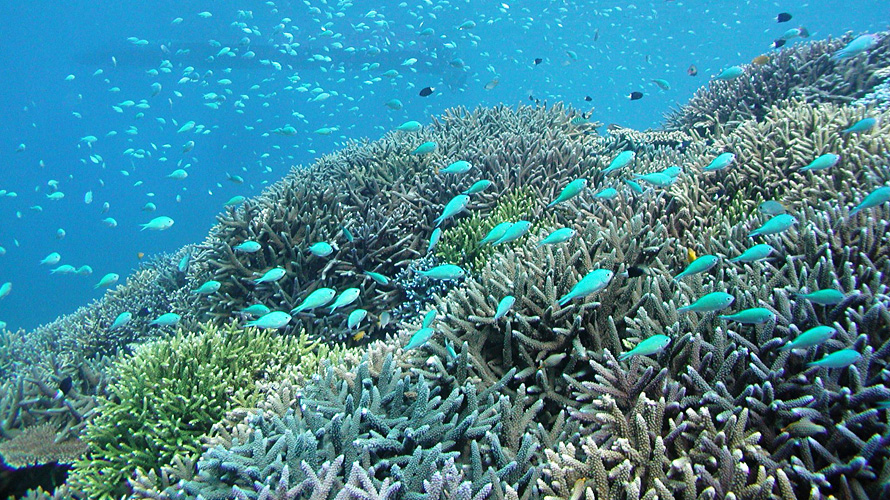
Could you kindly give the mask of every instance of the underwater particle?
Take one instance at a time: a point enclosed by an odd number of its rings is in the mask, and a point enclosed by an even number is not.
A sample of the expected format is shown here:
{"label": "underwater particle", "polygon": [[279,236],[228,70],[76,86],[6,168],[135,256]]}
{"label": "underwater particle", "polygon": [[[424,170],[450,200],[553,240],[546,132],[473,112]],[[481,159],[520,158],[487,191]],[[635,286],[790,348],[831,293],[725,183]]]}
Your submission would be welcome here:
{"label": "underwater particle", "polygon": [[450,264],[445,264],[437,266],[425,271],[418,271],[418,274],[430,279],[441,280],[455,280],[463,277],[467,274],[463,269],[456,265]]}
{"label": "underwater particle", "polygon": [[286,273],[285,268],[277,267],[269,270],[260,277],[254,280],[255,284],[265,283],[269,283],[277,281],[283,277]]}
{"label": "underwater particle", "polygon": [[862,356],[860,353],[852,349],[843,349],[827,355],[821,359],[808,363],[807,366],[812,367],[816,367],[832,369],[843,368],[847,367],[857,362]]}
{"label": "underwater particle", "polygon": [[287,325],[291,321],[292,316],[285,312],[281,311],[273,311],[275,312],[270,312],[254,320],[246,322],[246,326],[251,326],[263,329],[279,329]]}
{"label": "underwater particle", "polygon": [[588,180],[584,178],[580,178],[572,181],[567,185],[563,189],[555,200],[551,201],[547,206],[548,208],[572,199],[583,191],[587,187]]}
{"label": "underwater particle", "polygon": [[872,208],[887,202],[890,201],[890,187],[885,186],[875,190],[866,196],[864,200],[851,210],[850,215],[854,215],[860,211],[865,209]]}
{"label": "underwater particle", "polygon": [[618,361],[623,361],[634,356],[646,356],[660,352],[670,343],[671,339],[665,335],[658,334],[644,340],[631,350],[622,354],[618,357]]}
{"label": "underwater particle", "polygon": [[645,95],[641,92],[637,91],[633,91],[627,96],[629,100],[638,100],[640,99]]}
{"label": "underwater particle", "polygon": [[708,271],[715,266],[719,262],[720,258],[714,255],[703,255],[693,260],[683,271],[673,278],[675,281],[687,276],[703,273]]}
{"label": "underwater particle", "polygon": [[799,349],[805,349],[823,344],[824,342],[833,337],[836,332],[835,328],[827,326],[816,326],[805,331],[783,346],[778,350],[783,351]]}
{"label": "underwater particle", "polygon": [[767,221],[761,226],[748,234],[748,237],[752,237],[760,235],[771,235],[778,234],[785,231],[798,222],[797,219],[789,214],[781,214],[773,217]]}
{"label": "underwater particle", "polygon": [[496,321],[504,317],[509,311],[513,306],[516,300],[514,296],[508,295],[501,299],[498,304],[493,320]]}
{"label": "underwater particle", "polygon": [[601,291],[607,287],[614,275],[612,271],[604,269],[597,269],[590,272],[586,275],[565,295],[560,298],[558,302],[560,307],[577,298],[582,298]]}
{"label": "underwater particle", "polygon": [[700,298],[690,305],[678,308],[677,312],[683,313],[688,312],[714,312],[719,311],[728,307],[734,302],[735,298],[730,294],[723,292],[712,292]]}
{"label": "underwater particle", "polygon": [[792,15],[791,14],[786,12],[782,12],[777,15],[777,21],[778,23],[782,23],[790,21],[792,19]]}
{"label": "underwater particle", "polygon": [[431,87],[426,87],[422,89],[421,89],[419,93],[419,96],[424,97],[430,96],[435,90],[435,88]]}

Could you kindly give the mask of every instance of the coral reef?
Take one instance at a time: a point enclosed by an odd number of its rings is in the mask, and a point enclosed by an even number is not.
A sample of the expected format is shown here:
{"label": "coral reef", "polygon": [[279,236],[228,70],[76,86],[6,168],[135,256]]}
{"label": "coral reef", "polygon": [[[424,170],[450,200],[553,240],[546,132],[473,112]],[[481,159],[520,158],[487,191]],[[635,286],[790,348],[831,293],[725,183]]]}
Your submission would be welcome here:
{"label": "coral reef", "polygon": [[[666,129],[641,132],[614,126],[600,137],[586,116],[562,106],[450,110],[417,133],[392,132],[376,142],[355,142],[307,167],[299,167],[259,196],[223,213],[203,244],[154,261],[100,301],[31,334],[4,332],[0,342],[1,451],[39,432],[52,443],[76,436],[89,447],[64,490],[76,495],[146,498],[445,498],[698,499],[880,498],[890,495],[890,292],[890,205],[862,205],[868,194],[889,183],[890,116],[881,102],[890,62],[888,35],[868,53],[840,62],[829,57],[852,36],[783,48],[764,65],[746,67],[742,78],[712,84],[666,120]],[[360,291],[354,304],[302,312],[277,334],[238,329],[250,304],[288,311],[320,287]],[[449,200],[483,178],[492,186],[471,196],[468,210],[442,223],[443,237],[433,252],[426,251],[438,217]],[[478,242],[496,223],[521,219],[531,222],[529,234],[509,244],[477,248]],[[170,329],[146,328],[150,319],[167,310],[183,314],[180,333],[163,341]],[[444,263],[460,264],[469,274],[458,280],[431,280],[419,273]],[[732,295],[730,307],[688,311],[684,307],[715,291]],[[586,178],[588,187],[568,202],[547,206],[570,181]],[[797,350],[784,346],[817,326],[831,333]],[[741,323],[726,315],[754,308],[768,312],[764,321]],[[826,152],[840,156],[830,170],[800,170]],[[542,237],[563,226],[576,234],[562,243],[538,245]],[[763,259],[739,261],[735,258],[757,243],[772,247]],[[677,275],[701,254],[716,263],[701,272]],[[135,317],[122,331],[107,331],[111,320],[126,309]],[[473,165],[466,175],[440,173],[439,169],[460,159]],[[616,172],[603,172],[619,153],[633,151],[633,160]],[[736,160],[717,172],[702,168],[725,151]],[[211,278],[223,285],[209,297],[188,293]],[[751,234],[783,210],[787,227]],[[348,339],[358,350],[323,352],[331,339]],[[357,307],[368,311],[359,330],[347,327],[347,316]],[[872,129],[851,134],[845,130],[864,117],[877,119]],[[437,142],[436,152],[420,157],[409,153],[426,140]],[[331,243],[334,252],[322,258],[307,250],[315,242]],[[276,267],[285,272],[279,280],[258,283],[257,277]],[[591,288],[590,272],[608,272],[606,282]],[[261,244],[254,254],[233,249],[248,240]],[[609,200],[592,196],[608,187],[618,194]],[[659,174],[637,186],[633,174]]]}

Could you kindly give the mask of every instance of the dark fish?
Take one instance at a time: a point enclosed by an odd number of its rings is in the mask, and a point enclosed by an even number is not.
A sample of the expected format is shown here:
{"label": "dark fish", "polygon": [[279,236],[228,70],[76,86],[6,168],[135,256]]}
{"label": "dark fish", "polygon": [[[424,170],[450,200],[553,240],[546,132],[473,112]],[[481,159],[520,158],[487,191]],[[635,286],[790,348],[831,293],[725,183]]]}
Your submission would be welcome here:
{"label": "dark fish", "polygon": [[630,278],[634,278],[650,274],[649,273],[649,269],[647,267],[637,266],[632,266],[627,269],[627,276]]}
{"label": "dark fish", "polygon": [[779,48],[785,45],[786,44],[786,40],[779,38],[781,39],[778,39],[774,40],[773,44],[774,48]]}
{"label": "dark fish", "polygon": [[56,400],[60,399],[66,395],[72,389],[73,385],[72,376],[67,376],[59,382],[59,387],[57,392],[54,397]]}
{"label": "dark fish", "polygon": [[598,29],[595,29],[594,36],[593,42],[594,40],[594,42],[598,41],[599,35]]}
{"label": "dark fish", "polygon": [[687,74],[690,76],[696,76],[698,73],[698,71],[695,65],[690,65],[688,69],[687,70]]}
{"label": "dark fish", "polygon": [[543,61],[543,59],[541,58],[535,58],[534,61],[535,65],[538,65],[542,63]]}
{"label": "dark fish", "polygon": [[784,12],[777,15],[777,22],[780,23],[787,22],[791,20],[793,16],[789,13]]}
{"label": "dark fish", "polygon": [[643,97],[643,93],[641,92],[635,91],[630,94],[629,94],[628,98],[631,100],[638,100],[642,98]]}
{"label": "dark fish", "polygon": [[585,101],[589,102],[593,100],[592,99],[590,96],[585,96]]}
{"label": "dark fish", "polygon": [[422,89],[421,89],[419,93],[420,97],[426,97],[430,95],[434,92],[435,89],[431,87],[426,87]]}

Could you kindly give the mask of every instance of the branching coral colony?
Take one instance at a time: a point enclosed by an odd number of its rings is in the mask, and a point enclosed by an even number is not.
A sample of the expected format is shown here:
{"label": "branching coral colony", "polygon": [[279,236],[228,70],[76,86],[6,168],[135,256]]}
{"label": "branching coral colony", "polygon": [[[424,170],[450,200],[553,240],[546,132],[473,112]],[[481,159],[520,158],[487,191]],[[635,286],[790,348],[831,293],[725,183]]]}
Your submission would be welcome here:
{"label": "branching coral colony", "polygon": [[[313,499],[392,498],[743,499],[876,498],[890,495],[890,371],[890,215],[887,164],[890,128],[886,102],[890,36],[859,58],[831,59],[852,36],[781,49],[766,65],[745,67],[740,78],[713,84],[668,118],[665,130],[641,132],[614,127],[602,137],[588,118],[564,106],[451,110],[416,132],[394,132],[373,143],[356,142],[306,168],[299,168],[255,198],[223,213],[205,241],[149,263],[102,300],[30,333],[4,331],[0,345],[0,452],[11,467],[52,461],[77,462],[72,479],[54,492],[57,497]],[[227,338],[256,345],[254,365],[276,364],[275,372],[219,371],[239,384],[199,404],[190,390],[218,387],[219,380],[169,393],[152,393],[150,381],[182,366],[153,360],[163,346]],[[108,447],[115,411],[135,403],[129,392],[137,366],[146,368],[144,412],[167,416],[134,425],[132,444]],[[96,481],[114,460],[125,460],[108,488]],[[202,415],[198,428],[173,415],[182,406]],[[150,323],[164,313],[180,314],[179,329]],[[220,365],[210,352],[194,352],[195,367]],[[211,279],[220,283],[211,294],[190,293]],[[144,441],[144,426],[171,430]],[[270,329],[264,334],[241,328],[248,320]],[[458,161],[468,161],[469,171],[442,170]],[[280,325],[262,315],[272,311],[288,316]],[[110,328],[124,311],[133,313],[129,323]],[[355,349],[327,346],[341,340]]]}

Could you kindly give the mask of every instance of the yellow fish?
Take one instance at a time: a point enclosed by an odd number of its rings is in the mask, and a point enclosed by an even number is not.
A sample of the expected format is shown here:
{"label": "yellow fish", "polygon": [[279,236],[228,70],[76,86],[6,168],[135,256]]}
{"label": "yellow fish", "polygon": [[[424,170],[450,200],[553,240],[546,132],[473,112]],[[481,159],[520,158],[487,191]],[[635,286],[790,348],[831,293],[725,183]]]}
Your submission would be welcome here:
{"label": "yellow fish", "polygon": [[764,65],[770,63],[770,59],[768,55],[759,55],[752,60],[752,64],[760,66],[760,65]]}
{"label": "yellow fish", "polygon": [[687,264],[689,264],[697,259],[698,257],[695,251],[691,248],[687,248]]}

